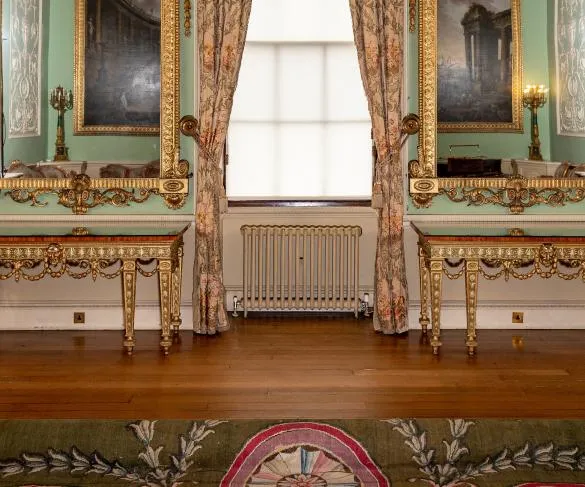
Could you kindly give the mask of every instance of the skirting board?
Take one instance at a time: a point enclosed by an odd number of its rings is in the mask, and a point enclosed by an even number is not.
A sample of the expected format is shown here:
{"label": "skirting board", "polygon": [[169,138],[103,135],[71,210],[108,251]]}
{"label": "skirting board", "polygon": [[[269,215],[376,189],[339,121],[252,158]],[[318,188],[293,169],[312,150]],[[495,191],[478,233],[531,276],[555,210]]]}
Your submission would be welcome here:
{"label": "skirting board", "polygon": [[[0,305],[0,330],[123,330],[122,306],[112,303],[103,304],[51,305],[44,304],[20,306],[16,304]],[[557,301],[546,305],[516,302],[512,303],[483,303],[477,307],[478,329],[585,329],[585,315],[582,304],[574,301],[566,302]],[[443,304],[441,315],[441,329],[464,329],[466,320],[465,304],[461,301]],[[158,305],[152,303],[136,305],[135,330],[160,330],[160,318]],[[409,307],[409,329],[420,330],[419,319],[419,303],[415,301]],[[192,307],[187,303],[183,303],[181,310],[183,322],[182,330],[192,330]],[[513,311],[524,312],[524,324],[513,324],[511,318]],[[73,312],[85,311],[85,324],[73,324]]]}
{"label": "skirting board", "polygon": [[[113,304],[94,306],[87,306],[82,303],[75,306],[68,305],[62,306],[31,305],[25,306],[12,305],[0,307],[0,330],[123,330],[123,319],[122,306]],[[138,304],[136,308],[135,317],[135,330],[160,330],[160,314],[158,305],[153,304],[142,305]],[[190,305],[181,305],[181,315],[183,323],[181,330],[192,330],[192,309]],[[85,324],[73,324],[73,314],[80,311],[85,312]]]}
{"label": "skirting board", "polygon": [[[574,301],[556,301],[547,303],[511,302],[486,302],[478,304],[477,311],[477,330],[489,329],[585,329],[585,303]],[[466,310],[464,302],[451,302],[443,304],[441,310],[441,329],[466,329]],[[413,330],[420,329],[419,319],[420,311],[420,303],[412,300],[409,306],[409,328]],[[512,323],[512,312],[523,312],[523,324]]]}

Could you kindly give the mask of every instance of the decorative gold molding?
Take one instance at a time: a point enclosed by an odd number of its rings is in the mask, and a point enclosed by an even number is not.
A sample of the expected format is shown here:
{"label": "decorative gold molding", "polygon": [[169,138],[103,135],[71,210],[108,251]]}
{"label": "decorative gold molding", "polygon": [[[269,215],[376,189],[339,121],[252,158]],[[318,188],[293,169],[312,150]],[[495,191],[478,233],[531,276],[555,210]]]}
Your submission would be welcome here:
{"label": "decorative gold molding", "polygon": [[185,17],[184,23],[185,35],[186,37],[190,37],[191,33],[191,1],[189,0],[184,0],[184,19]]}
{"label": "decorative gold molding", "polygon": [[410,166],[416,166],[416,172],[411,176],[421,178],[432,178],[436,176],[436,145],[437,123],[436,111],[437,81],[436,47],[437,31],[437,7],[436,0],[419,0],[419,48],[418,52],[419,60],[419,115],[421,119],[421,129],[419,134],[418,161]]}
{"label": "decorative gold molding", "polygon": [[[59,204],[68,208],[72,209],[73,213],[79,215],[86,214],[89,209],[107,204],[117,207],[127,206],[131,203],[141,203],[147,200],[153,194],[159,193],[157,188],[124,189],[119,187],[112,187],[101,190],[93,185],[94,180],[85,175],[77,175],[67,181],[66,185],[57,185],[32,189],[25,187],[17,187],[8,191],[9,198],[18,203],[25,203],[30,202],[31,206],[44,207],[48,205],[47,201],[42,201],[41,197],[51,194],[57,195]],[[114,179],[116,185],[120,185],[120,180]]]}
{"label": "decorative gold molding", "polygon": [[478,206],[490,204],[507,208],[514,214],[523,213],[525,209],[541,204],[553,207],[560,207],[570,203],[577,203],[585,200],[585,182],[582,178],[568,179],[555,179],[551,178],[529,179],[519,176],[515,176],[508,178],[449,178],[419,179],[411,178],[410,183],[410,190],[413,201],[417,208],[429,208],[433,199],[438,195],[446,196],[450,201],[457,203],[466,203],[471,206]]}

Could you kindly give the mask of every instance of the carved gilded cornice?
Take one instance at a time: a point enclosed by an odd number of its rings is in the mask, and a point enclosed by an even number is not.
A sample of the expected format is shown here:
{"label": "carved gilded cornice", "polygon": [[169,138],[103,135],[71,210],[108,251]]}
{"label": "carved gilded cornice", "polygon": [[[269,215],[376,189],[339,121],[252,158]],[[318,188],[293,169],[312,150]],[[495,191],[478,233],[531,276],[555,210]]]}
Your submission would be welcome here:
{"label": "carved gilded cornice", "polygon": [[433,198],[439,195],[447,197],[450,201],[458,203],[466,203],[471,206],[478,206],[490,204],[509,209],[511,213],[516,214],[524,213],[525,209],[539,205],[544,205],[554,207],[560,207],[570,203],[577,203],[585,200],[585,178],[566,179],[546,178],[533,178],[529,179],[519,176],[507,178],[431,178],[427,179],[411,178],[410,183],[410,190],[414,204],[419,208],[427,208],[431,205]]}

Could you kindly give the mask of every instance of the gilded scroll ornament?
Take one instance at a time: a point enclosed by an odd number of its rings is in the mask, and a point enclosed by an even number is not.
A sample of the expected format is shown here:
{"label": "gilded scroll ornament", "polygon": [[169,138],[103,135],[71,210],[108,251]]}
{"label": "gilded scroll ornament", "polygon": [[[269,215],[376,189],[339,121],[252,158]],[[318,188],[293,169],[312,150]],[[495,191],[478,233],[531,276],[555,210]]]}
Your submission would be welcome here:
{"label": "gilded scroll ornament", "polygon": [[450,178],[420,179],[410,178],[410,190],[413,201],[417,208],[429,208],[434,197],[438,195],[446,196],[450,201],[458,203],[466,203],[471,206],[479,206],[489,204],[508,208],[511,213],[518,214],[523,213],[525,209],[541,204],[553,207],[561,207],[569,203],[577,203],[585,200],[585,185],[581,178],[566,179],[561,186],[560,180],[554,179],[528,179],[521,176],[512,176],[508,178]]}

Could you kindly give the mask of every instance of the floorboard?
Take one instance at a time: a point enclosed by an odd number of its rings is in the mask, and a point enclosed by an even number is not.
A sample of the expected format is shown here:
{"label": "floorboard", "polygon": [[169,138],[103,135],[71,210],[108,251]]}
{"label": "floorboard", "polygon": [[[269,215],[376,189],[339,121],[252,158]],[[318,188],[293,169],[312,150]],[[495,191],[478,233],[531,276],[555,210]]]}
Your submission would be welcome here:
{"label": "floorboard", "polygon": [[134,356],[123,355],[121,331],[0,331],[0,418],[279,418],[341,418],[444,417],[585,418],[585,363],[583,355],[584,330],[480,330],[477,357],[467,357],[463,330],[444,330],[441,354],[434,357],[426,340],[416,329],[405,336],[386,336],[373,332],[371,321],[348,318],[269,317],[232,320],[232,329],[216,337],[196,336],[184,329],[168,358],[159,353],[157,331],[138,331]]}

